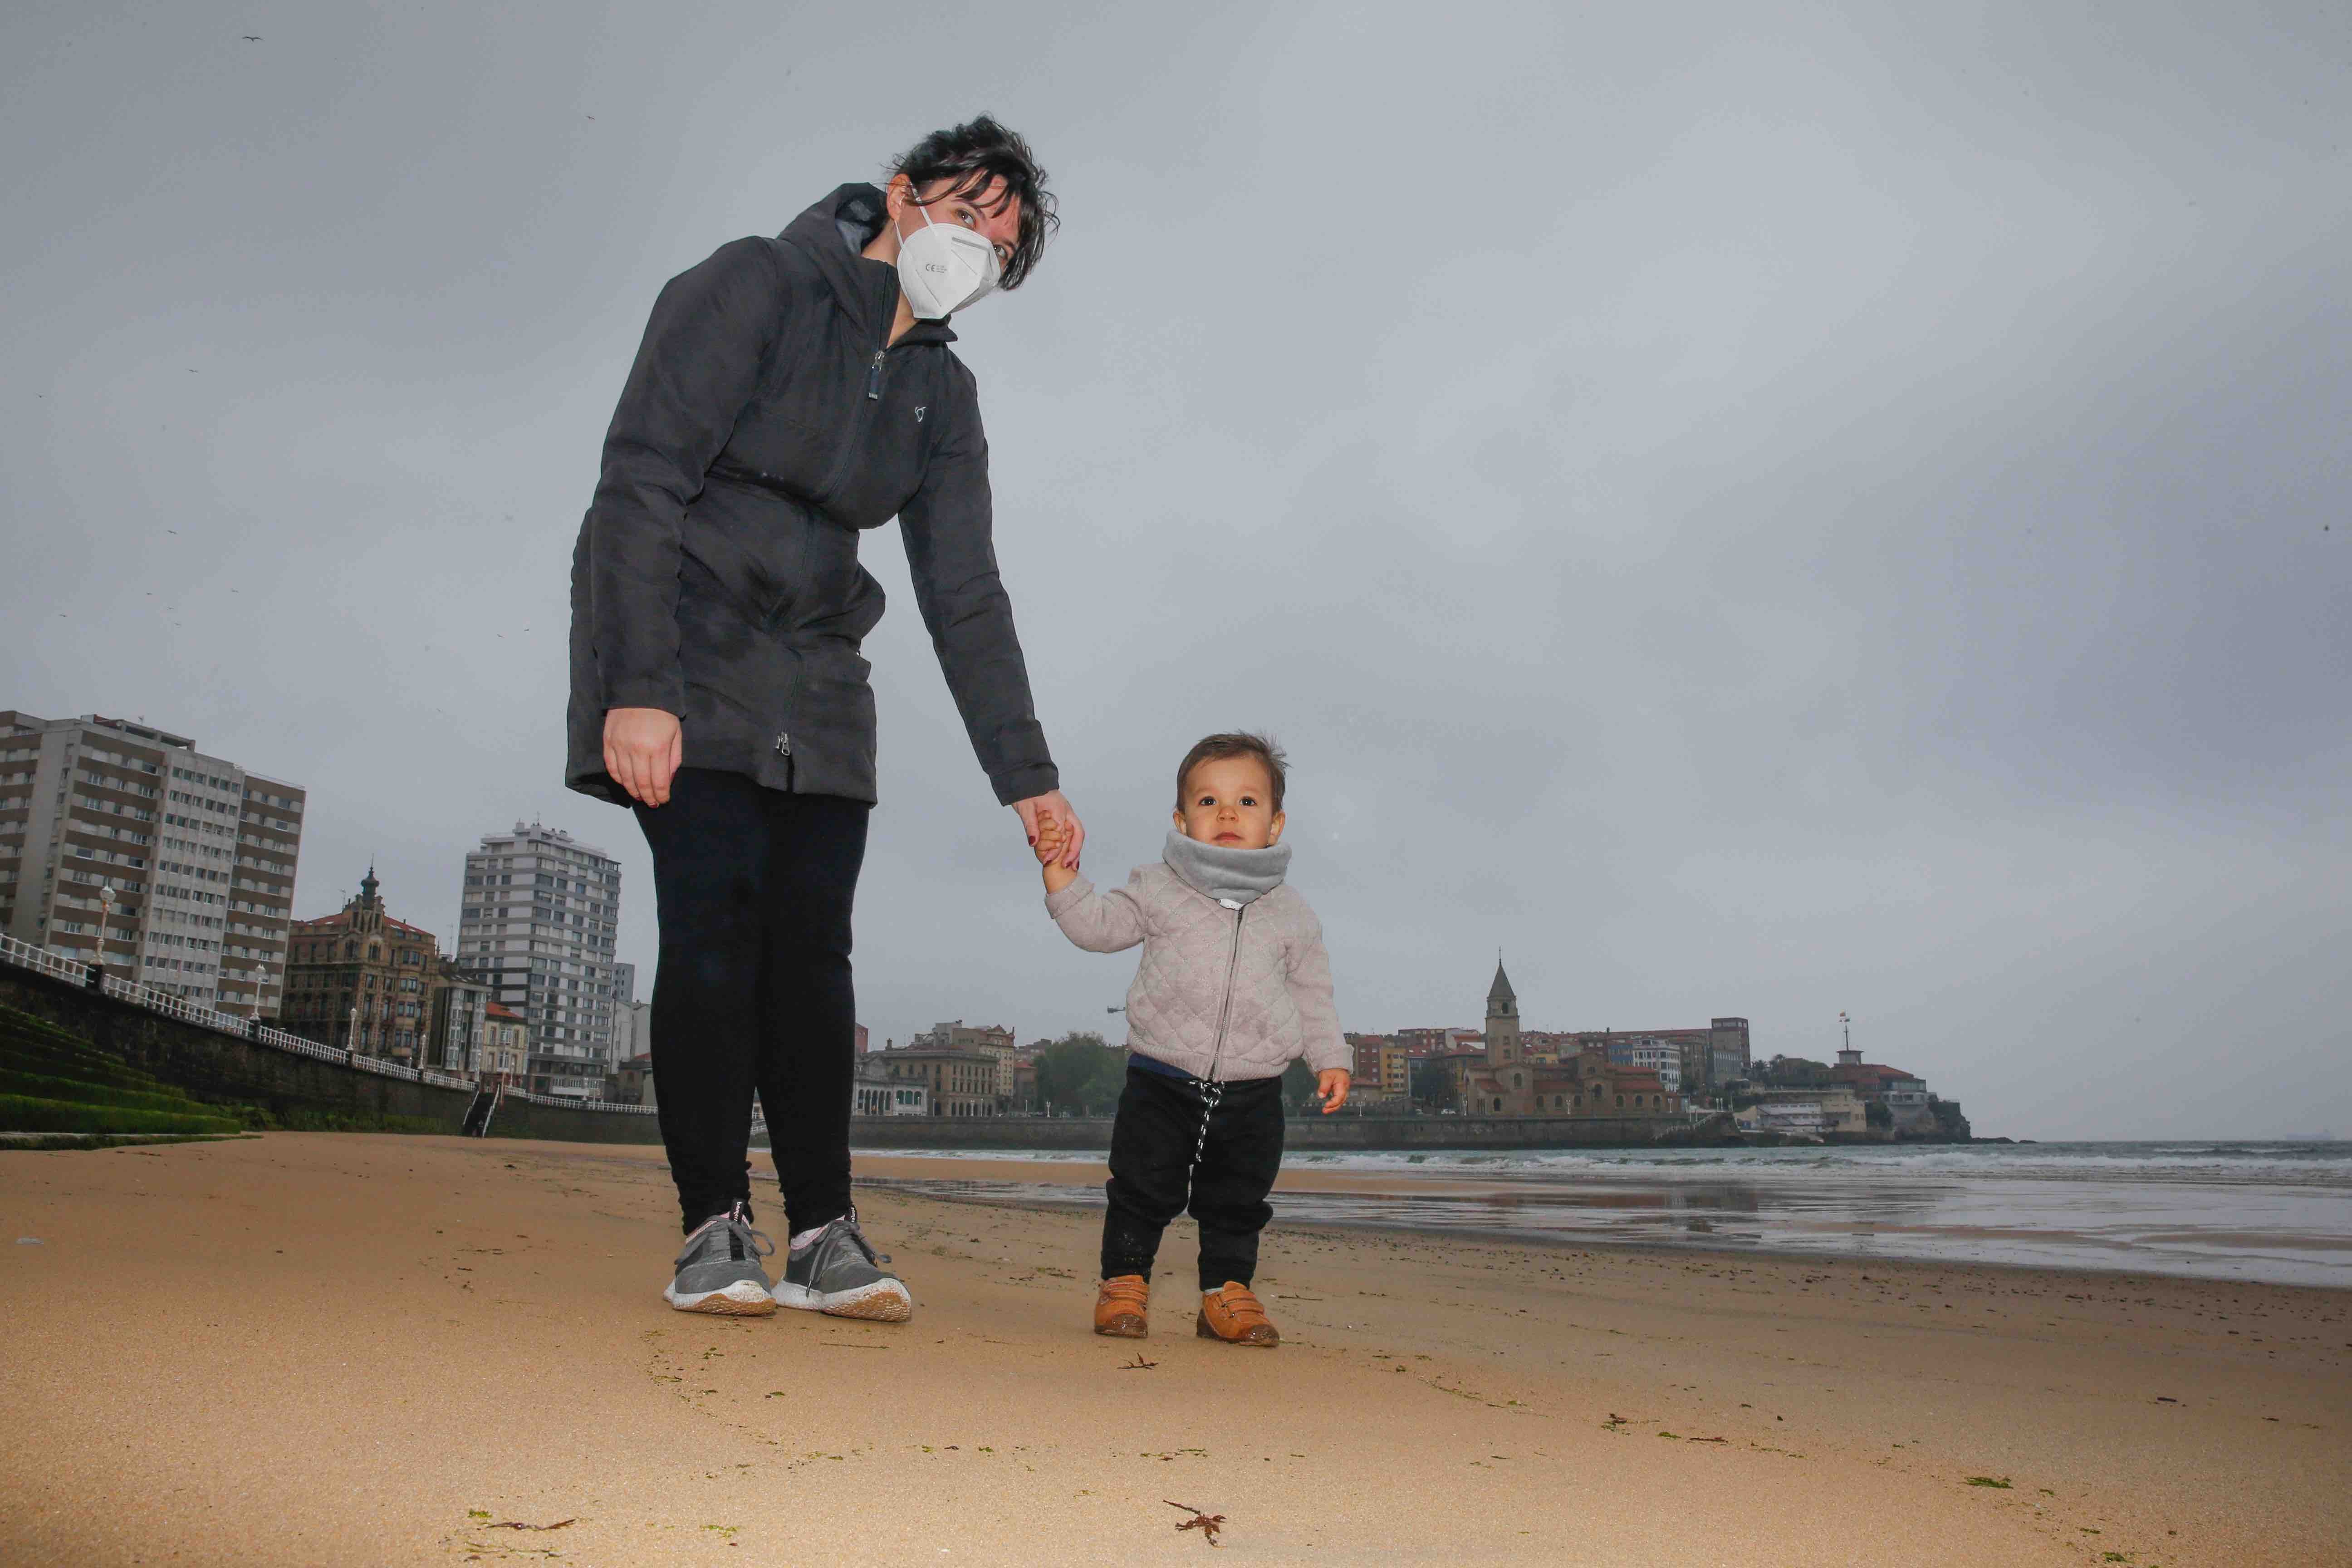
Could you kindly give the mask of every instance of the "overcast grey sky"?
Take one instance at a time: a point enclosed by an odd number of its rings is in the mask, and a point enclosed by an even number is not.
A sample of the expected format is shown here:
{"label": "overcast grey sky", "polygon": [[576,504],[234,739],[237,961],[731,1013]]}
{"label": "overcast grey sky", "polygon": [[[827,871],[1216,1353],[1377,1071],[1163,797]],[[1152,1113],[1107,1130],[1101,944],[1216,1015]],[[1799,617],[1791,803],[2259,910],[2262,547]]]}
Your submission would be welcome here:
{"label": "overcast grey sky", "polygon": [[[1324,915],[1348,1027],[1475,1023],[1499,945],[1532,1027],[1669,1026],[1746,1014],[1760,1051],[1826,1056],[1846,1008],[1870,1057],[1919,1071],[1988,1132],[2045,1137],[2352,1132],[2347,588],[2352,541],[2352,7],[2310,5],[1270,7],[116,5],[18,0],[0,18],[0,468],[6,706],[140,715],[311,793],[296,912],[331,910],[374,858],[396,914],[453,937],[463,854],[480,833],[538,816],[622,857],[625,957],[652,966],[650,861],[627,816],[561,789],[568,557],[618,385],[660,283],[734,236],[767,232],[939,124],[992,110],[1034,141],[1066,220],[1034,282],[958,320],[992,431],[999,538],[1043,717],[1102,880],[1158,854],[1179,754],[1208,729],[1265,726],[1291,751],[1293,879]],[[858,909],[860,1009],[879,1041],[957,1016],[1039,1036],[1109,1022],[1133,964],[1073,951],[1043,917],[1034,863],[965,747],[887,528],[865,552],[895,604],[875,637],[884,790]]]}

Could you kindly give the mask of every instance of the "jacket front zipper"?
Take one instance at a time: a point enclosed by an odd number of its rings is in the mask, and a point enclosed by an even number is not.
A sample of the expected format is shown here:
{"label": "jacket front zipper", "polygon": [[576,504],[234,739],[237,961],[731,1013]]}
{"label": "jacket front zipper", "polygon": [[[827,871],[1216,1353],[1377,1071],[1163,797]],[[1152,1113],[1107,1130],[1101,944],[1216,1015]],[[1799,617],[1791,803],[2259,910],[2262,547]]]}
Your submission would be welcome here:
{"label": "jacket front zipper", "polygon": [[1235,911],[1233,942],[1219,1024],[1204,1080],[1214,1082],[1229,1021],[1234,985],[1237,971],[1243,921],[1245,918],[1248,906],[1244,905]]}
{"label": "jacket front zipper", "polygon": [[887,345],[876,349],[868,364],[866,395],[853,405],[851,421],[834,465],[814,500],[820,507],[835,496],[850,466],[861,454],[867,405],[879,402],[881,392],[881,377],[887,353]]}
{"label": "jacket front zipper", "polygon": [[[851,462],[856,458],[861,446],[866,407],[880,402],[883,389],[883,374],[889,346],[887,324],[885,340],[872,352],[866,369],[864,396],[854,405],[849,429],[831,471],[816,493],[815,503],[821,506],[836,493]],[[894,321],[897,301],[894,294],[878,301],[886,321]]]}
{"label": "jacket front zipper", "polygon": [[[875,350],[868,363],[865,397],[853,405],[850,427],[831,470],[817,494],[816,506],[831,499],[861,449],[866,405],[879,403],[882,390],[882,376],[887,355],[887,344]],[[804,675],[805,655],[794,648],[795,665],[791,691],[784,707],[786,727],[780,731],[775,750],[786,758],[788,770],[793,767],[788,728],[796,717],[797,700]]]}

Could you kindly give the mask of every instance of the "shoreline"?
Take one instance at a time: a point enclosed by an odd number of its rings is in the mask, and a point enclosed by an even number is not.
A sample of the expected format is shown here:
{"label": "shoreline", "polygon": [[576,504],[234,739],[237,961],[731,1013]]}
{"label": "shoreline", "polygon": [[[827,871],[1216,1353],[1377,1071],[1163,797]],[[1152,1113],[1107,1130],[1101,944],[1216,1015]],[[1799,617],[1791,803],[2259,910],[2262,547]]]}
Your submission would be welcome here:
{"label": "shoreline", "polygon": [[[798,1313],[731,1321],[670,1312],[657,1296],[677,1243],[676,1207],[658,1151],[407,1136],[272,1134],[229,1142],[18,1155],[0,1161],[0,1221],[42,1244],[0,1249],[0,1308],[13,1338],[0,1377],[17,1439],[0,1453],[0,1558],[83,1565],[165,1557],[255,1563],[467,1563],[553,1550],[580,1563],[905,1560],[1047,1564],[1198,1559],[1165,1499],[1225,1516],[1218,1546],[1245,1563],[1734,1564],[2081,1564],[2115,1551],[2140,1568],[2324,1561],[2352,1535],[2352,1299],[2328,1289],[2033,1269],[1520,1241],[1276,1223],[1257,1283],[1286,1341],[1269,1353],[1192,1337],[1191,1226],[1180,1221],[1162,1254],[1147,1342],[1090,1335],[1095,1215],[865,1189],[860,1207],[918,1297],[911,1325],[876,1325]],[[136,1293],[89,1289],[128,1258],[141,1268]],[[568,1521],[560,1536],[495,1528]],[[773,1185],[754,1188],[772,1235]]]}
{"label": "shoreline", "polygon": [[[1677,1169],[1671,1179],[1653,1165],[1547,1172],[1460,1163],[1337,1167],[1303,1159],[1286,1165],[1276,1187],[1276,1226],[1471,1237],[1540,1247],[1643,1247],[1667,1256],[1777,1257],[1811,1261],[1927,1265],[1963,1263],[1991,1268],[2352,1289],[2352,1233],[2338,1207],[2352,1196],[2329,1190],[2243,1190],[2243,1197],[2188,1184],[2174,1192],[2112,1181],[2051,1184],[2029,1175],[2011,1185],[2000,1177],[1843,1169],[1825,1182],[1804,1171]],[[1100,1184],[1108,1173],[1100,1159],[864,1152],[856,1164],[861,1182],[955,1202],[993,1202],[1042,1209],[1101,1207],[1074,1190]],[[2223,1223],[2210,1205],[2254,1205]],[[2151,1217],[2167,1202],[2181,1208],[2176,1220]]]}
{"label": "shoreline", "polygon": [[[1430,1242],[1467,1239],[1485,1244],[1549,1251],[1622,1253],[1668,1261],[1694,1257],[1801,1263],[1810,1267],[1893,1270],[1957,1268],[2039,1276],[2064,1276],[2113,1283],[2175,1284],[2186,1279],[2212,1284],[2240,1284],[2144,1269],[1990,1259],[1945,1260],[1885,1256],[1864,1258],[1835,1253],[1794,1251],[1708,1240],[1670,1243],[1561,1233],[1519,1233],[1498,1229],[1331,1220],[1297,1221],[1276,1218],[1267,1231],[1309,1236],[1356,1237],[1398,1235]],[[908,1189],[896,1184],[896,1177],[874,1181],[872,1189],[945,1204],[1040,1214],[1086,1214],[1097,1211],[1025,1198],[1018,1194],[950,1194]],[[2263,1280],[2242,1281],[2267,1289],[2336,1299],[2352,1295],[2352,1287]]]}

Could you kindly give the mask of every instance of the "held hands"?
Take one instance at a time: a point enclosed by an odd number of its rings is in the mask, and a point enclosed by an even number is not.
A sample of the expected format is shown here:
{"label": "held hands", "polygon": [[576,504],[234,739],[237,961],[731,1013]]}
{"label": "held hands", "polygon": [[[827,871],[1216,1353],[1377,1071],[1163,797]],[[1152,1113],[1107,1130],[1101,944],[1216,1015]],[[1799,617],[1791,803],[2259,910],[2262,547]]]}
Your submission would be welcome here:
{"label": "held hands", "polygon": [[1058,892],[1074,881],[1077,874],[1073,867],[1064,862],[1070,847],[1071,832],[1051,810],[1041,810],[1036,815],[1033,847],[1042,867],[1045,888],[1049,893]]}
{"label": "held hands", "polygon": [[677,716],[659,708],[614,708],[605,712],[602,756],[606,771],[632,798],[648,806],[659,806],[669,801],[671,782],[682,758],[682,729]]}
{"label": "held hands", "polygon": [[[1061,831],[1060,863],[1074,873],[1078,868],[1085,837],[1084,825],[1059,789],[1014,803],[1013,808],[1020,816],[1032,847],[1039,847],[1041,823],[1048,815],[1058,823]],[[1045,858],[1041,851],[1041,864]]]}
{"label": "held hands", "polygon": [[1328,1114],[1341,1108],[1348,1100],[1351,1085],[1351,1075],[1346,1068],[1322,1069],[1318,1075],[1317,1096],[1322,1102],[1322,1113]]}

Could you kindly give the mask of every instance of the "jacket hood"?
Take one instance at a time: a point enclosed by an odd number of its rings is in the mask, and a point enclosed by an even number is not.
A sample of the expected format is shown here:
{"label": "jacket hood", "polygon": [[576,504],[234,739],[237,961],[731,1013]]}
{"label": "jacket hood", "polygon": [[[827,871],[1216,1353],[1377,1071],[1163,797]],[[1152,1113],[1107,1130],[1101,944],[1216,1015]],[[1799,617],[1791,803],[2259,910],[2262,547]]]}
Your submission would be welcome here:
{"label": "jacket hood", "polygon": [[1163,852],[1164,861],[1183,882],[1217,901],[1238,909],[1282,885],[1291,857],[1291,847],[1281,843],[1257,849],[1232,847],[1197,841],[1171,827]]}
{"label": "jacket hood", "polygon": [[[887,219],[884,192],[868,183],[845,184],[798,215],[778,237],[811,257],[842,308],[864,333],[877,340],[886,336],[898,300],[899,288],[896,268],[859,254],[880,232]],[[899,343],[956,341],[945,321],[919,321]]]}

